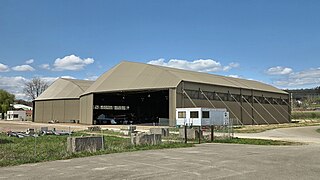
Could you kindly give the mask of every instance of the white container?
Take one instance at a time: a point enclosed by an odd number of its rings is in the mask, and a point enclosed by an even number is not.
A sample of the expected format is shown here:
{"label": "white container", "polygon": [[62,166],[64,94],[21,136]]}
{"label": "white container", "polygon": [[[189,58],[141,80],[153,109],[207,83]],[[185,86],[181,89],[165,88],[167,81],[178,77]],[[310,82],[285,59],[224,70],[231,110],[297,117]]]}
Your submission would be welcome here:
{"label": "white container", "polygon": [[183,125],[190,126],[198,126],[219,125],[227,125],[229,122],[229,112],[227,112],[227,109],[221,108],[222,109],[216,108],[176,108],[176,125],[183,126]]}

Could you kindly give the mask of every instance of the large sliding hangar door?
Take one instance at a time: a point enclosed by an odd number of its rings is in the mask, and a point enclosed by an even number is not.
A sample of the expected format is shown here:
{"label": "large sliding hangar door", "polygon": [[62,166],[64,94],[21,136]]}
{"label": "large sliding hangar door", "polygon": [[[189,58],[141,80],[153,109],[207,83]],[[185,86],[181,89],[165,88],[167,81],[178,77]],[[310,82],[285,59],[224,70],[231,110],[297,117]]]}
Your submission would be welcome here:
{"label": "large sliding hangar door", "polygon": [[123,92],[101,93],[93,94],[93,124],[124,124],[131,123],[135,124],[152,123],[157,123],[160,118],[169,118],[169,90],[144,90],[140,91],[129,91]]}

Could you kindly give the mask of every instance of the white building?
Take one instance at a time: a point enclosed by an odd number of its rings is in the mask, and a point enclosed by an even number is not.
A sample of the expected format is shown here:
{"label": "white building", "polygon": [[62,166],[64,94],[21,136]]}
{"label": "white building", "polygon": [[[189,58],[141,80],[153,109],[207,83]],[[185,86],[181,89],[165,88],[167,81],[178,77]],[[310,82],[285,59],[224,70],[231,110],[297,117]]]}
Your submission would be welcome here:
{"label": "white building", "polygon": [[221,108],[177,108],[176,111],[176,125],[183,126],[183,125],[192,126],[199,126],[218,125],[227,125],[229,122],[229,112],[227,112],[227,109]]}
{"label": "white building", "polygon": [[13,105],[14,109],[19,109],[28,110],[32,110],[33,108],[29,106],[22,104],[15,104]]}
{"label": "white building", "polygon": [[7,111],[7,120],[19,120],[21,121],[26,120],[26,111]]}

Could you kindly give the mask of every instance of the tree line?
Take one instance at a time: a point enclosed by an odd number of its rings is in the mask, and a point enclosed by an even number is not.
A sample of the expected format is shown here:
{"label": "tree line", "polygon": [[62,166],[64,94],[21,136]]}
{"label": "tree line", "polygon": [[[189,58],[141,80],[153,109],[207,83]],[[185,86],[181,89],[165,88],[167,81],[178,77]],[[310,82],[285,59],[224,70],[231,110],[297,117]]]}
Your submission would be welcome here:
{"label": "tree line", "polygon": [[[23,86],[24,86],[23,91],[26,95],[28,98],[28,99],[33,101],[36,98],[49,87],[48,83],[42,79],[38,77],[36,77],[29,81],[25,82]],[[9,110],[12,105],[13,107],[14,102],[16,102],[19,104],[24,104],[30,106],[32,106],[32,103],[24,100],[19,99],[15,99],[15,95],[8,92],[8,91],[1,89],[0,90],[0,107],[1,119],[5,118],[4,117],[4,113],[5,113]]]}

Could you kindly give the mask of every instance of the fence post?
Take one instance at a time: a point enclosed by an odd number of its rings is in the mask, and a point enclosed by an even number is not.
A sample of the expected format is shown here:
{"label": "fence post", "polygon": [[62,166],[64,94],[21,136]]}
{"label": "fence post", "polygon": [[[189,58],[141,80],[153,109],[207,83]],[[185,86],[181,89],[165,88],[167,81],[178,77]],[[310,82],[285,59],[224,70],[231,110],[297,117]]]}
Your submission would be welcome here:
{"label": "fence post", "polygon": [[199,144],[201,144],[201,126],[199,126],[199,130],[198,134],[199,138]]}
{"label": "fence post", "polygon": [[185,123],[184,129],[185,143],[187,143],[187,127]]}
{"label": "fence post", "polygon": [[34,135],[34,155],[36,158],[36,135]]}
{"label": "fence post", "polygon": [[214,140],[214,125],[211,125],[211,142],[215,141]]}
{"label": "fence post", "polygon": [[104,137],[102,127],[100,125],[101,134],[102,140],[102,144],[101,145],[103,151],[104,149]]}

